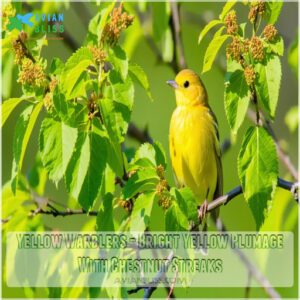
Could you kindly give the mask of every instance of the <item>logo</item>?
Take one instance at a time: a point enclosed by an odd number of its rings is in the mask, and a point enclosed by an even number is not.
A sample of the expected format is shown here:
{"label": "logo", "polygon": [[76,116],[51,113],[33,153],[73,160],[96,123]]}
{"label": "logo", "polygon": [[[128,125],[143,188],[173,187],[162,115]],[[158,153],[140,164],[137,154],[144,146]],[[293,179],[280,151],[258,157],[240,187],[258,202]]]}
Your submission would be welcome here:
{"label": "logo", "polygon": [[26,25],[30,27],[34,27],[34,32],[37,33],[64,33],[64,14],[62,13],[44,14],[40,14],[31,12],[23,15],[18,14],[14,17],[9,17],[9,23],[7,27],[9,31],[16,29],[20,31],[22,30],[24,25]]}

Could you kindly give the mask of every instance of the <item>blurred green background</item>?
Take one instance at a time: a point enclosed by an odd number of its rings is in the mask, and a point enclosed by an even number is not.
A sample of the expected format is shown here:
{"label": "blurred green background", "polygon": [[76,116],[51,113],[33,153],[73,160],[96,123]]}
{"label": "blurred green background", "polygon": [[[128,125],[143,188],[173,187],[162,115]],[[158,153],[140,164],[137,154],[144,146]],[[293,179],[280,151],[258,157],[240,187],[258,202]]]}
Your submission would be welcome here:
{"label": "blurred green background", "polygon": [[[134,25],[127,30],[122,38],[122,45],[130,57],[131,61],[140,65],[145,71],[149,79],[154,102],[149,101],[144,91],[137,86],[132,121],[141,129],[148,128],[149,133],[154,140],[160,141],[168,154],[168,134],[170,117],[175,107],[174,93],[166,84],[166,80],[173,79],[175,75],[171,68],[158,60],[148,43],[144,33],[149,31],[151,35],[152,22],[151,15],[142,28],[138,17],[135,12],[139,5],[135,3],[125,3],[125,8],[135,16]],[[282,146],[289,154],[294,165],[298,166],[298,138],[297,130],[291,133],[285,122],[285,117],[290,108],[298,105],[298,79],[288,63],[288,51],[298,33],[298,3],[287,2],[283,6],[282,12],[276,26],[284,38],[285,48],[285,53],[281,60],[282,64],[282,81],[277,112],[273,126]],[[29,2],[21,4],[23,13],[33,10],[43,11],[63,12],[65,16],[65,29],[69,36],[62,40],[50,40],[48,46],[43,48],[42,54],[50,63],[53,57],[58,57],[65,61],[73,51],[67,41],[73,41],[73,45],[80,47],[86,36],[89,20],[95,15],[99,8],[95,3],[33,3]],[[185,57],[189,68],[201,74],[204,52],[212,36],[210,33],[200,47],[197,42],[199,34],[207,22],[218,17],[225,3],[207,2],[192,3],[186,2],[180,4],[180,11],[182,30],[182,35]],[[211,71],[201,76],[208,92],[210,104],[218,119],[221,141],[231,137],[231,134],[224,110],[224,88],[225,48],[223,47]],[[277,190],[272,212],[262,230],[292,230],[297,235],[298,220],[297,205],[288,191]],[[226,206],[221,208],[221,218],[229,230],[241,231],[246,230],[255,230],[255,223],[250,211],[243,197],[239,196]],[[230,150],[226,152],[223,158],[224,182],[224,193],[239,185],[237,173],[237,157],[243,136],[250,123],[247,119],[235,138],[231,138],[234,142]],[[18,107],[2,130],[2,184],[10,180],[12,161],[12,140],[15,123],[22,108]],[[42,216],[46,229],[73,230],[92,230],[95,223],[94,217],[74,216],[66,218],[56,218],[49,216]],[[176,297],[222,297],[227,298],[244,297],[245,289],[223,288],[186,289],[175,290]],[[20,86],[16,83],[17,71],[12,62],[12,55],[3,58],[2,74],[3,78],[3,99],[21,96]],[[38,130],[35,130],[26,153],[24,168],[24,175],[31,168],[38,146]],[[48,181],[45,195],[59,202],[66,203],[67,195],[64,188],[64,184],[60,183],[57,188]],[[151,230],[163,230],[163,211],[157,206],[153,215],[156,219],[151,222]],[[295,285],[291,288],[279,288],[278,291],[285,297],[296,297],[298,290],[297,285],[298,279],[295,271]],[[247,20],[248,8],[240,3],[236,7],[239,23]],[[4,297],[17,297],[24,296],[22,289],[11,289],[3,286]],[[264,290],[256,288],[250,291],[250,297],[265,297]],[[280,163],[280,177],[290,180],[292,179],[284,167]],[[165,297],[165,289],[159,289],[154,293],[154,297]],[[171,168],[168,166],[167,177],[170,183],[174,183]],[[138,146],[137,142],[129,139],[126,143],[130,146]],[[76,203],[68,203],[68,207],[75,207]],[[297,242],[296,238],[295,243],[295,253],[297,253]],[[295,270],[298,258],[295,254]],[[280,270],[280,264],[285,262],[278,262],[278,270]],[[136,297],[142,297],[140,292]],[[41,298],[44,292],[40,292]]]}

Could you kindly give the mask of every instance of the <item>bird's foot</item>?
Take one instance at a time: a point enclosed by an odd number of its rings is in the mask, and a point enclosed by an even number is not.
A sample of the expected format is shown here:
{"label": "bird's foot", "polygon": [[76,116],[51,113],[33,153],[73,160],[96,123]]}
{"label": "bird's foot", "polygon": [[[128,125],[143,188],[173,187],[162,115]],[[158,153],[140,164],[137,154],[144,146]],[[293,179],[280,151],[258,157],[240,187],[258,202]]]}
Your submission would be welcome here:
{"label": "bird's foot", "polygon": [[198,216],[199,222],[201,225],[204,219],[205,219],[208,207],[208,201],[205,199],[204,203],[199,207],[198,208]]}

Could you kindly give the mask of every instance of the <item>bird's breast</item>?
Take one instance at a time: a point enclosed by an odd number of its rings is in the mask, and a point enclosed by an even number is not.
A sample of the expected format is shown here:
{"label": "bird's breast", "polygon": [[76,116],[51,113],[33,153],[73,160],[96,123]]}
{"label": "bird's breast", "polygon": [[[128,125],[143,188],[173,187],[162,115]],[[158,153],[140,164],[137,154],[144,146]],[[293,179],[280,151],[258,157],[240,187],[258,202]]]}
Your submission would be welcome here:
{"label": "bird's breast", "polygon": [[180,186],[189,186],[193,191],[202,201],[206,198],[212,197],[214,192],[217,180],[217,169],[215,153],[215,131],[213,118],[208,108],[204,106],[199,105],[197,106],[178,106],[173,113],[170,125],[170,135],[169,139],[170,147],[170,153],[173,169]]}

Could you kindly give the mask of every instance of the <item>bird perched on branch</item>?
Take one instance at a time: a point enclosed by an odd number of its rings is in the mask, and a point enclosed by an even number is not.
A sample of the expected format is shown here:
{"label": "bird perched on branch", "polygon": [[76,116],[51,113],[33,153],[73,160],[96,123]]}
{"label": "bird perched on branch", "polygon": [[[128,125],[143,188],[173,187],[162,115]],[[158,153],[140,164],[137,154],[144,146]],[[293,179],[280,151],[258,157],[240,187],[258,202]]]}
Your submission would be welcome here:
{"label": "bird perched on branch", "polygon": [[[192,190],[196,197],[199,205],[204,204],[202,207],[207,207],[208,202],[222,195],[222,190],[223,180],[221,158],[221,152],[219,140],[218,127],[216,118],[208,103],[208,99],[207,92],[201,80],[197,74],[191,70],[186,69],[179,72],[174,80],[167,81],[167,83],[175,89],[177,107],[173,113],[170,124],[169,143],[171,161],[177,184],[180,187],[187,186]],[[217,218],[218,212],[214,211],[214,218]]]}

